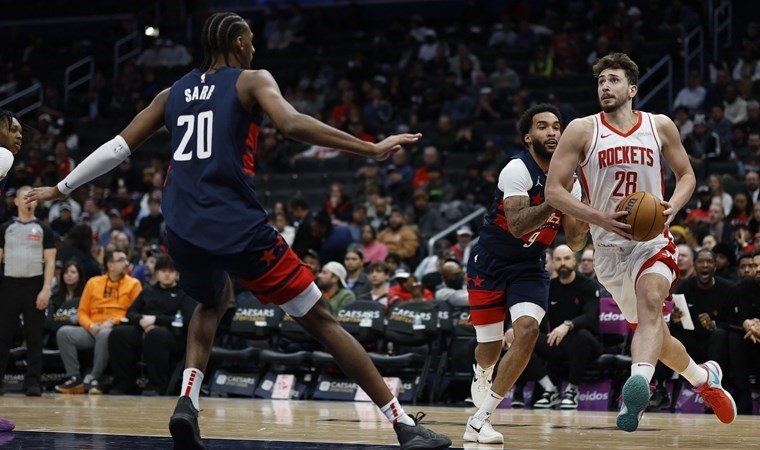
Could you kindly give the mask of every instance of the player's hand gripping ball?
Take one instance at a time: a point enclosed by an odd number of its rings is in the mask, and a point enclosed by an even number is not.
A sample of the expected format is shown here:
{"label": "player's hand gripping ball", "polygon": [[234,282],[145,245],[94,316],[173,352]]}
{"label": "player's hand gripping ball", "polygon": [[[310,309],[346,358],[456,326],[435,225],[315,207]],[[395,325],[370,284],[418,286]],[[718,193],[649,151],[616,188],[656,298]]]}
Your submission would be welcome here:
{"label": "player's hand gripping ball", "polygon": [[667,218],[663,213],[664,207],[656,197],[646,192],[635,192],[622,199],[618,204],[616,208],[617,211],[628,211],[628,215],[618,220],[631,225],[631,233],[634,241],[648,241],[663,233],[664,229],[664,225]]}

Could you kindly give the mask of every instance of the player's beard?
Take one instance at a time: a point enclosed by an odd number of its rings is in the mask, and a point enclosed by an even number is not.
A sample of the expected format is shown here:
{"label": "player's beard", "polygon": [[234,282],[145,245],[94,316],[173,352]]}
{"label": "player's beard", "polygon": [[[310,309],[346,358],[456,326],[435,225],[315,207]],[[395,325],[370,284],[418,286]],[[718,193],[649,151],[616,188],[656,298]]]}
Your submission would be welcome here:
{"label": "player's beard", "polygon": [[615,101],[611,104],[604,104],[600,98],[599,101],[600,107],[604,113],[611,113],[622,107],[626,102],[627,100],[623,98],[623,99],[616,97],[614,99]]}
{"label": "player's beard", "polygon": [[537,157],[538,157],[547,161],[551,160],[553,153],[549,151],[546,147],[543,142],[540,142],[537,138],[532,140],[533,149]]}

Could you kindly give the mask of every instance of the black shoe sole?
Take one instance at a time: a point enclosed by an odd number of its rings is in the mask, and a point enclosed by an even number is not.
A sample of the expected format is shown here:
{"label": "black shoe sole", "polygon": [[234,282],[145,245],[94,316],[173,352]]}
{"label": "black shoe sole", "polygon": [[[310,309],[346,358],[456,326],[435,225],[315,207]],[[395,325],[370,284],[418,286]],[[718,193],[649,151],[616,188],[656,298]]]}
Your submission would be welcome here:
{"label": "black shoe sole", "polygon": [[437,439],[428,440],[421,442],[416,442],[405,445],[402,444],[400,447],[403,450],[432,450],[449,448],[452,444],[452,441],[449,439],[439,438]]}
{"label": "black shoe sole", "polygon": [[169,429],[174,441],[174,449],[179,450],[205,450],[205,446],[199,437],[195,422],[195,418],[186,414],[175,414],[170,419]]}

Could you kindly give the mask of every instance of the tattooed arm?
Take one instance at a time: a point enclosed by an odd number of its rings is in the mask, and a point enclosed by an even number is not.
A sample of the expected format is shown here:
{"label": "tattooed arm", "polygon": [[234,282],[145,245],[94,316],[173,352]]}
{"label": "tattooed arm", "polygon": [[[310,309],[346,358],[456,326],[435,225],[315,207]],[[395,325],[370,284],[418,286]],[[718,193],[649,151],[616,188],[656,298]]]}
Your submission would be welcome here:
{"label": "tattooed arm", "polygon": [[563,228],[567,245],[575,252],[581,251],[586,245],[589,228],[588,224],[567,214],[563,214],[562,221]]}
{"label": "tattooed arm", "polygon": [[510,196],[504,199],[504,207],[505,215],[511,232],[517,239],[534,230],[546,222],[554,212],[554,208],[545,202],[539,205],[533,206],[529,205],[530,200],[528,196]]}

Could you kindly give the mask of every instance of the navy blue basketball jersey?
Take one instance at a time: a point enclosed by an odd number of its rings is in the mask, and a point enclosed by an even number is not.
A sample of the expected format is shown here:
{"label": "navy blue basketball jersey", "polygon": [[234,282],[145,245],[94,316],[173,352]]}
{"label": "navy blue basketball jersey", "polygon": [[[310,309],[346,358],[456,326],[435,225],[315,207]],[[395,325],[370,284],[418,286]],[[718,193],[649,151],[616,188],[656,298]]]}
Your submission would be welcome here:
{"label": "navy blue basketball jersey", "polygon": [[244,110],[237,94],[236,83],[243,69],[221,67],[215,73],[204,74],[196,68],[174,83],[170,90],[165,110],[165,122],[171,138],[172,158],[165,182],[162,208],[166,224],[177,236],[205,250],[219,254],[225,254],[256,249],[257,242],[271,242],[277,232],[267,224],[266,212],[257,199],[254,183],[253,165],[260,121],[250,113]]}
{"label": "navy blue basketball jersey", "polygon": [[[484,223],[480,230],[480,246],[499,258],[509,261],[521,261],[539,258],[544,260],[546,248],[553,242],[561,224],[562,213],[556,209],[545,223],[520,238],[516,238],[510,231],[509,224],[504,212],[504,192],[496,187],[493,202],[488,212],[484,218]],[[530,206],[537,206],[544,202],[544,187],[546,183],[546,175],[526,149],[513,158],[522,160],[530,175],[532,186],[527,192],[530,200]],[[507,170],[506,166],[503,170]]]}

